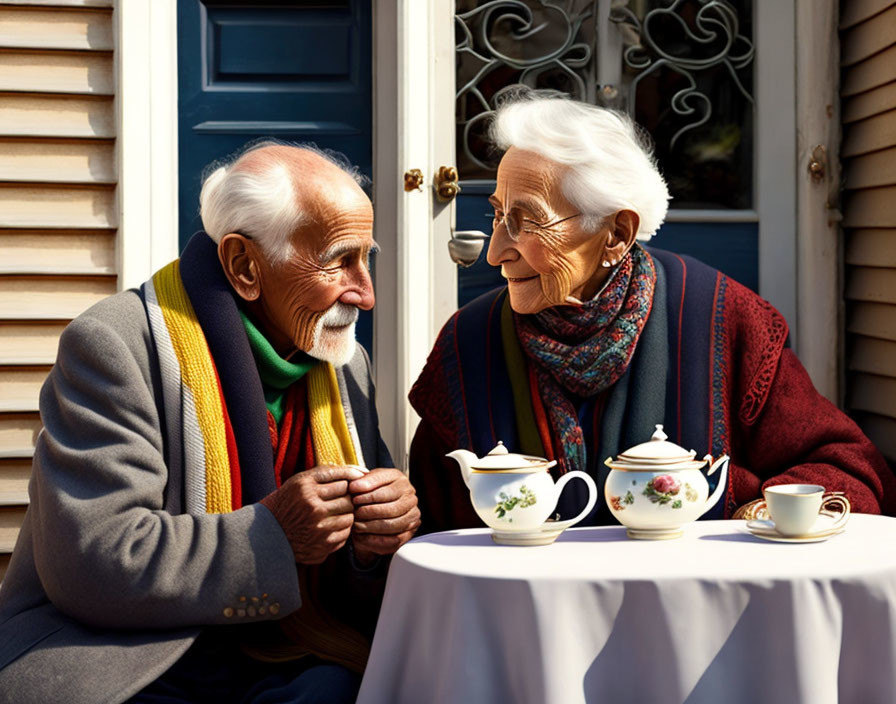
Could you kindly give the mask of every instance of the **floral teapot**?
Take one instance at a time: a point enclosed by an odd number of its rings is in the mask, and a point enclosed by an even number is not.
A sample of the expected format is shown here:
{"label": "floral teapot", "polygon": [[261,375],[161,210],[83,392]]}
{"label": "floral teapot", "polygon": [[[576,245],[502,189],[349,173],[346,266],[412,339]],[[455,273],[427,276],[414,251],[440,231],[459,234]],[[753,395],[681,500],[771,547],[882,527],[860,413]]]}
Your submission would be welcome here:
{"label": "floral teapot", "polygon": [[[565,474],[555,483],[548,470],[557,463],[543,458],[510,453],[500,441],[497,446],[481,459],[468,450],[456,450],[446,455],[458,461],[465,484],[469,488],[474,511],[493,531],[492,537],[496,543],[514,545],[541,545],[550,543],[564,530],[581,520],[591,511],[597,499],[598,491],[591,477],[580,471],[572,471]],[[580,479],[588,485],[589,497],[586,507],[574,518],[566,521],[546,521],[555,509],[563,487],[572,479]]]}
{"label": "floral teapot", "polygon": [[[619,455],[617,459],[608,458],[604,463],[611,468],[605,483],[604,492],[608,507],[617,520],[626,526],[628,537],[642,539],[665,539],[681,537],[684,525],[696,520],[714,506],[724,494],[729,460],[726,454],[714,461],[710,455],[698,460],[694,450],[688,451],[676,444],[668,441],[662,425],[657,425],[651,440],[633,447]],[[709,484],[700,469],[710,464],[707,475],[711,475],[721,466],[721,474],[715,491],[709,496]]]}

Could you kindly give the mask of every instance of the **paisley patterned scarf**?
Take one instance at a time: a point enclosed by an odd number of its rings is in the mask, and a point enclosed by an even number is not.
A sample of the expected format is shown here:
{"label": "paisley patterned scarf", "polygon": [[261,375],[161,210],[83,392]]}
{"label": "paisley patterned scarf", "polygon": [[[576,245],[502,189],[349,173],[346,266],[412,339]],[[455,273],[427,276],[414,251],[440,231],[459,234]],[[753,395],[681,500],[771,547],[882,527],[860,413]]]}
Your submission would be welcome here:
{"label": "paisley patterned scarf", "polygon": [[636,244],[623,258],[600,293],[592,300],[583,304],[552,307],[533,315],[514,314],[516,329],[522,348],[534,365],[541,398],[548,413],[554,438],[559,444],[557,455],[560,472],[586,468],[585,444],[574,401],[592,397],[605,391],[622,377],[632,358],[641,332],[650,313],[656,279],[655,267],[649,255]]}

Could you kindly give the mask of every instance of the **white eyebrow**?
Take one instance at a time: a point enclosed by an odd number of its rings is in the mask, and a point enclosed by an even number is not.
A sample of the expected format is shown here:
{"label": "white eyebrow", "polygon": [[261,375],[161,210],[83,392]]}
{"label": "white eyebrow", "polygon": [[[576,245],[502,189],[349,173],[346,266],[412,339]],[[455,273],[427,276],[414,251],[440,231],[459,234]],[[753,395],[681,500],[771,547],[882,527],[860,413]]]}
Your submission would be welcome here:
{"label": "white eyebrow", "polygon": [[[323,264],[328,263],[347,253],[355,252],[364,249],[356,244],[348,242],[343,242],[332,245],[319,255],[319,261]],[[380,246],[374,241],[368,250],[368,254],[375,254],[380,251]]]}

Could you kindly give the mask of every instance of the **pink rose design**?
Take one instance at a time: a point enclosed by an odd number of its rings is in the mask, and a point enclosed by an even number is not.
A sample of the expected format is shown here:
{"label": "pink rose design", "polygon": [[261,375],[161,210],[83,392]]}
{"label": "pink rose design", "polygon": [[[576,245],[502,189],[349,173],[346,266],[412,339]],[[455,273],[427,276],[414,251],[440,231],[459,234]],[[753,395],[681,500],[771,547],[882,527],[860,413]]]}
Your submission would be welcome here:
{"label": "pink rose design", "polygon": [[677,494],[680,488],[680,484],[678,480],[671,475],[662,475],[655,477],[652,481],[653,488],[656,492],[663,493]]}

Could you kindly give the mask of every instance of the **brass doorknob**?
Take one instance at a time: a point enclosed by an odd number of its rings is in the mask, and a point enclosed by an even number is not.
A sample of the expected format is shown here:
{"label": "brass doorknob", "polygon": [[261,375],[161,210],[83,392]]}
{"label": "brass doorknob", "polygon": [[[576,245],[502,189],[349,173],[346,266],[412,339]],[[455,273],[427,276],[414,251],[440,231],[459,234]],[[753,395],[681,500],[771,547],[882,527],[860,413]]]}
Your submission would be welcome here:
{"label": "brass doorknob", "polygon": [[437,199],[441,202],[449,202],[456,197],[460,191],[460,187],[458,183],[458,173],[456,168],[452,166],[441,166],[436,176],[434,186],[436,190]]}
{"label": "brass doorknob", "polygon": [[422,190],[424,179],[423,172],[419,169],[411,169],[404,173],[404,191],[409,192],[415,190]]}

